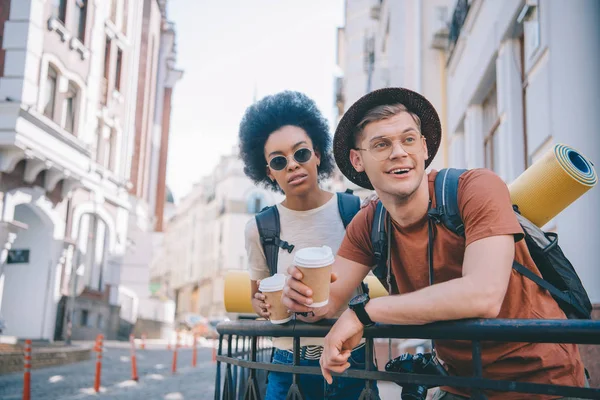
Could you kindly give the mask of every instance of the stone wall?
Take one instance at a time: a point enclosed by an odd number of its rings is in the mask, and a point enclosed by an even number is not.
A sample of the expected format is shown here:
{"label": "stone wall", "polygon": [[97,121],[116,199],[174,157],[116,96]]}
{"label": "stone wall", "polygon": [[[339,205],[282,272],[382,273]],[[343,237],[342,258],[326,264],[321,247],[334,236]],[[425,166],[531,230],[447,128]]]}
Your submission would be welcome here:
{"label": "stone wall", "polygon": [[[89,360],[91,355],[91,348],[87,347],[74,347],[53,346],[36,348],[34,344],[32,351],[32,369],[37,369],[52,366],[54,366]],[[20,344],[7,348],[3,346],[0,356],[0,374],[4,374],[16,372],[23,372],[24,368],[24,359],[23,346]]]}

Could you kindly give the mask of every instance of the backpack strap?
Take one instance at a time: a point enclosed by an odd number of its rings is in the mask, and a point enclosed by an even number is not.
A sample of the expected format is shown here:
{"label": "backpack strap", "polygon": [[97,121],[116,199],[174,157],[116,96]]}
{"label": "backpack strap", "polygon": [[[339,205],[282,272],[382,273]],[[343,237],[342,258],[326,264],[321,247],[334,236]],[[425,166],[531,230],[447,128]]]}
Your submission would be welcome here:
{"label": "backpack strap", "polygon": [[440,170],[436,176],[434,184],[436,204],[436,208],[429,211],[429,216],[437,222],[441,222],[445,226],[454,233],[460,236],[464,236],[464,225],[460,213],[458,203],[458,193],[459,179],[462,174],[468,170],[462,169],[449,168]]}
{"label": "backpack strap", "polygon": [[383,286],[387,288],[389,293],[397,293],[397,289],[395,279],[388,269],[389,239],[386,229],[389,224],[389,216],[381,201],[378,201],[373,219],[371,230],[371,240],[375,261],[375,266],[372,273],[376,276]]}
{"label": "backpack strap", "polygon": [[345,229],[360,209],[360,205],[361,205],[359,197],[350,193],[348,191],[344,192],[337,192],[338,208],[343,224]]}
{"label": "backpack strap", "polygon": [[520,273],[528,278],[547,291],[558,301],[560,301],[569,306],[576,311],[580,318],[584,318],[588,313],[581,307],[577,301],[573,299],[569,291],[561,291],[549,282],[540,277],[524,266],[513,260],[513,268]]}
{"label": "backpack strap", "polygon": [[[345,230],[356,214],[360,211],[361,203],[359,197],[353,194],[352,190],[348,189],[344,192],[337,192],[338,208]],[[363,281],[360,286],[360,290],[364,293],[369,293],[368,287]]]}
{"label": "backpack strap", "polygon": [[278,256],[279,248],[286,250],[290,253],[293,251],[294,245],[290,245],[288,242],[280,240],[280,222],[279,215],[276,205],[265,208],[255,216],[261,243],[264,251],[267,265],[271,274],[274,275],[277,271]]}

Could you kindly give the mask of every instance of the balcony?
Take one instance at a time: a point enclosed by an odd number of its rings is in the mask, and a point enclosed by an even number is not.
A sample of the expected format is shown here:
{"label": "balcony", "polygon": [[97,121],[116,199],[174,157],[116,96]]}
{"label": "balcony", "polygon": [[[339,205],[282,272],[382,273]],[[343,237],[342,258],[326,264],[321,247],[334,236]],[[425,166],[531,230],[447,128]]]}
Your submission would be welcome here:
{"label": "balcony", "polygon": [[456,46],[456,44],[460,36],[461,30],[465,22],[468,13],[470,8],[470,0],[457,0],[456,6],[453,13],[452,18],[450,22],[448,40],[448,46],[449,58],[451,58],[453,52]]}

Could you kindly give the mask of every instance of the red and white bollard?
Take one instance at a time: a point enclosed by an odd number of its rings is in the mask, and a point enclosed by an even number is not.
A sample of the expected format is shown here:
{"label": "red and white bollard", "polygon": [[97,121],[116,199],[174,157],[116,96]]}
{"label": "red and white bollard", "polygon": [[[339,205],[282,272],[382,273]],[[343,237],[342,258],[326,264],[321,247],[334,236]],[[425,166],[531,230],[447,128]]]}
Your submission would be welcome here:
{"label": "red and white bollard", "polygon": [[24,374],[23,391],[23,395],[22,400],[30,400],[31,371],[31,351],[32,341],[29,339],[25,340],[24,355]]}
{"label": "red and white bollard", "polygon": [[102,361],[103,343],[103,336],[104,335],[100,334],[97,336],[95,350],[97,352],[96,369],[94,385],[94,390],[97,394],[100,390]]}
{"label": "red and white bollard", "polygon": [[193,336],[193,347],[192,362],[192,366],[195,367],[196,367],[197,363],[197,338],[195,333]]}
{"label": "red and white bollard", "polygon": [[135,339],[133,334],[131,334],[130,337],[130,342],[131,348],[130,352],[131,358],[132,378],[130,378],[134,381],[138,381],[137,368],[136,358],[135,351]]}
{"label": "red and white bollard", "polygon": [[146,345],[145,341],[146,339],[146,335],[144,332],[141,336],[141,350],[145,350]]}
{"label": "red and white bollard", "polygon": [[177,333],[176,340],[173,353],[172,368],[172,373],[175,374],[177,369],[177,359],[179,343],[179,333]]}

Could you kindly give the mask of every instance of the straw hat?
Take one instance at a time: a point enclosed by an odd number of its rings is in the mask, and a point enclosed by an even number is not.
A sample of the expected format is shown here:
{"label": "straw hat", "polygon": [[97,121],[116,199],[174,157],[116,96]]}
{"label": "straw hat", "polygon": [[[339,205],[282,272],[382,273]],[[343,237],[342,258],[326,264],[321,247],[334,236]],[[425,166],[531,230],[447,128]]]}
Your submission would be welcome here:
{"label": "straw hat", "polygon": [[425,169],[430,164],[437,152],[441,141],[441,124],[436,110],[426,98],[416,92],[403,88],[384,88],[376,90],[365,95],[355,102],[344,115],[336,128],[333,145],[334,156],[339,169],[350,181],[364,188],[373,190],[373,188],[365,172],[356,172],[350,161],[350,150],[356,147],[354,142],[358,124],[369,111],[377,106],[400,103],[404,105],[408,110],[416,114],[421,119],[421,131],[426,140],[429,158],[425,161]]}

